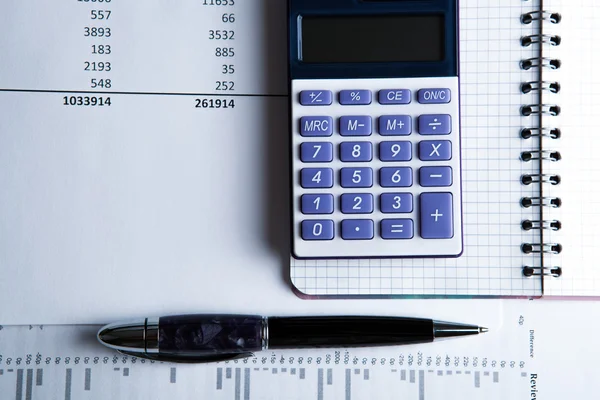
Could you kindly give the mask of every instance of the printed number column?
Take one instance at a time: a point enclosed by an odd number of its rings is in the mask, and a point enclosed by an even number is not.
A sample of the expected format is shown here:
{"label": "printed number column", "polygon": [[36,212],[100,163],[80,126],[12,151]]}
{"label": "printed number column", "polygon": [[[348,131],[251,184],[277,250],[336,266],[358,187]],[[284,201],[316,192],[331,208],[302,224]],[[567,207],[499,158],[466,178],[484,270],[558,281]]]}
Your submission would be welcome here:
{"label": "printed number column", "polygon": [[234,81],[236,67],[235,62],[235,46],[236,34],[235,27],[236,25],[235,0],[202,0],[205,7],[211,9],[211,16],[216,14],[219,16],[206,32],[207,37],[213,49],[213,55],[218,60],[219,70],[214,85],[214,91],[218,93],[231,92],[235,92],[235,79]]}

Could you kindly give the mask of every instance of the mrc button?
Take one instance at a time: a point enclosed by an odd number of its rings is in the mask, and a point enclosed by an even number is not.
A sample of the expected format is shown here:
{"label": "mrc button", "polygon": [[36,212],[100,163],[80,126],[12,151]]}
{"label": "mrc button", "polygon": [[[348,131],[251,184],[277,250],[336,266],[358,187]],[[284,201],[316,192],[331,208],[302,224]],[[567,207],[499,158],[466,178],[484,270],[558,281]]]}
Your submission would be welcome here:
{"label": "mrc button", "polygon": [[429,88],[427,89],[422,89],[418,91],[418,102],[424,104],[432,104],[449,103],[451,100],[451,93],[450,89],[444,88]]}

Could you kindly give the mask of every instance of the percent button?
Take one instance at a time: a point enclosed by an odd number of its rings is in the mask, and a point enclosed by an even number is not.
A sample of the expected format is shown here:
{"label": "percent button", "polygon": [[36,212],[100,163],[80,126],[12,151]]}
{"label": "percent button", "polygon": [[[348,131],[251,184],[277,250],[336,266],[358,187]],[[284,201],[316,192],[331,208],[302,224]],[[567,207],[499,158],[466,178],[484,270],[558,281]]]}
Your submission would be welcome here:
{"label": "percent button", "polygon": [[339,94],[339,100],[340,104],[345,105],[367,105],[371,104],[372,100],[372,96],[371,91],[367,90],[342,90]]}

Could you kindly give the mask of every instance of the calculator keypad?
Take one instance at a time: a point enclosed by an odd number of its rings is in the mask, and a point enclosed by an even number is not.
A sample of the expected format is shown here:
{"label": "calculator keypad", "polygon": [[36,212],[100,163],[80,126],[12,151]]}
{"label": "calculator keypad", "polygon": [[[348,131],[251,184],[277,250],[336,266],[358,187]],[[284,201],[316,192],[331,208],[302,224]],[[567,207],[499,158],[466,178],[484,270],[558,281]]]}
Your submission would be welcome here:
{"label": "calculator keypad", "polygon": [[345,80],[293,80],[292,88],[293,226],[293,253],[297,258],[450,257],[458,256],[462,251],[462,196],[460,188],[460,135],[458,101],[458,78],[441,78],[369,79]]}

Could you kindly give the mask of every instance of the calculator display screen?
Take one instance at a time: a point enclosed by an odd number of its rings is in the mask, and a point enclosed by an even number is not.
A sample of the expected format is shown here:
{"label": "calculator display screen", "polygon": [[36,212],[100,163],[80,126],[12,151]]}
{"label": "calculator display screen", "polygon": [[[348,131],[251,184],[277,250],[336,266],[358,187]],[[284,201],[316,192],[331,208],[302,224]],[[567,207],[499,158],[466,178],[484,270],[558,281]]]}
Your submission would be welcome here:
{"label": "calculator display screen", "polygon": [[444,21],[442,15],[395,15],[391,16],[303,16],[301,20],[301,61],[308,63],[402,62],[442,61],[444,57]]}

